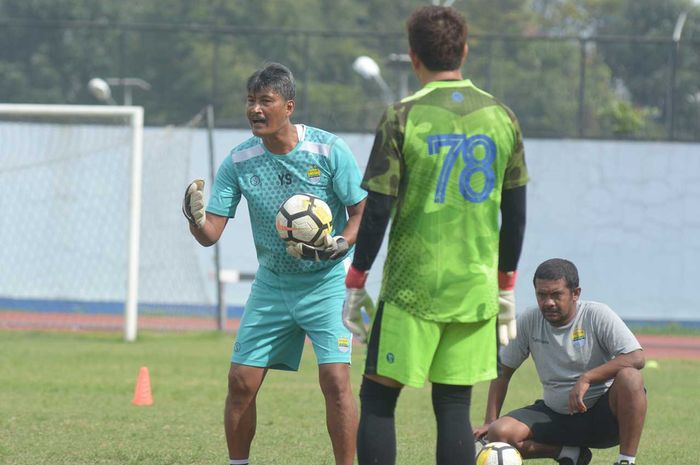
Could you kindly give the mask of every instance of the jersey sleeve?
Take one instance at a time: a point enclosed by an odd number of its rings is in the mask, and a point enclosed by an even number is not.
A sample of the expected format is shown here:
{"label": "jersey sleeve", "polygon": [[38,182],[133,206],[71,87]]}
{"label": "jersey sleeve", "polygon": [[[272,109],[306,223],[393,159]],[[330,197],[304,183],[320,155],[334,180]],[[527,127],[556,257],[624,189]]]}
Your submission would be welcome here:
{"label": "jersey sleeve", "polygon": [[337,138],[333,144],[330,156],[331,164],[333,171],[333,190],[340,200],[347,206],[355,205],[361,201],[367,196],[367,192],[361,187],[361,174],[356,160],[350,148],[341,138]]}
{"label": "jersey sleeve", "polygon": [[596,319],[598,320],[595,324],[597,337],[603,349],[611,356],[616,356],[629,353],[642,348],[638,341],[632,332],[617,314],[605,304],[596,310]]}
{"label": "jersey sleeve", "polygon": [[234,164],[232,159],[229,155],[220,166],[217,172],[207,208],[207,212],[231,218],[235,216],[236,210],[241,198],[241,192],[235,171]]}
{"label": "jersey sleeve", "polygon": [[363,181],[362,185],[366,190],[394,197],[398,196],[402,170],[402,157],[401,153],[403,137],[397,112],[393,106],[385,112],[378,126]]}
{"label": "jersey sleeve", "polygon": [[528,173],[525,161],[524,148],[521,131],[518,119],[512,111],[506,107],[506,110],[511,120],[513,126],[514,138],[513,150],[506,167],[503,186],[504,190],[517,188],[526,185],[528,181]]}

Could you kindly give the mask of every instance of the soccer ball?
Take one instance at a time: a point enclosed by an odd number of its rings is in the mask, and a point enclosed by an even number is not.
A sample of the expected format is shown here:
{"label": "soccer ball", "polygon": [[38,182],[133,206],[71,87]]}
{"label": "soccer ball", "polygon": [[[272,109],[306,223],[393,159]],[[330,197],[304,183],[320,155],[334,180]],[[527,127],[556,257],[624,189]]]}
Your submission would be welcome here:
{"label": "soccer ball", "polygon": [[476,465],[522,465],[522,458],[518,450],[509,444],[504,442],[492,442],[485,445],[481,450],[476,457]]}
{"label": "soccer ball", "polygon": [[483,437],[480,439],[475,440],[475,455],[476,457],[488,442],[486,438],[487,437]]}
{"label": "soccer ball", "polygon": [[287,199],[279,208],[276,217],[276,228],[280,237],[284,240],[299,243],[299,242],[314,246],[322,245],[324,236],[330,234],[332,229],[332,213],[329,206],[321,199],[309,194],[295,194]]}

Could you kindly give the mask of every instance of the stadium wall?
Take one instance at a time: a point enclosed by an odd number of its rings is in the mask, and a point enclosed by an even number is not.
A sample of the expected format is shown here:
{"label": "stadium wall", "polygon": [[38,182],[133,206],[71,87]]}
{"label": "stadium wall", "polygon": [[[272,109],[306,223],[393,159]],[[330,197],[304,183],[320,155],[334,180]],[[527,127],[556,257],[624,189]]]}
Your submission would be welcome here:
{"label": "stadium wall", "polygon": [[[538,263],[552,257],[565,257],[576,263],[581,274],[582,298],[605,302],[626,320],[699,321],[691,280],[698,275],[700,259],[700,220],[697,215],[700,196],[700,145],[680,143],[525,139],[526,155],[531,179],[528,189],[528,223],[516,290],[519,308],[536,304],[530,279]],[[169,188],[167,197],[152,198],[147,192],[161,192],[160,186],[173,184],[173,173],[163,167],[167,157],[149,161],[147,149],[144,154],[144,183],[148,183],[142,207],[144,218],[156,209],[168,212],[172,219],[157,222],[160,236],[174,236],[172,254],[159,280],[152,280],[140,290],[146,301],[140,308],[142,314],[162,314],[159,301],[167,301],[172,306],[167,283],[178,277],[178,256],[196,255],[198,287],[205,290],[181,303],[180,314],[213,314],[216,300],[212,249],[201,247],[187,237],[186,224],[180,213],[181,190]],[[222,238],[222,268],[247,273],[254,272],[256,261],[246,204],[242,201],[236,218],[231,221]],[[38,310],[120,313],[122,303],[110,301],[91,309],[79,302],[53,302],[39,298],[19,299],[11,294],[0,296],[0,307],[28,310]],[[188,180],[209,174],[206,132],[189,130],[192,138]],[[218,165],[232,147],[249,137],[248,130],[217,130],[214,140]],[[230,317],[238,315],[250,289],[250,282],[227,283],[225,295]],[[373,141],[372,134],[343,134],[363,170]],[[367,282],[373,296],[378,292],[385,249],[383,247]],[[156,143],[151,138],[162,137],[158,128],[147,128],[144,135],[145,148]],[[74,257],[66,256],[52,259],[74,261]],[[151,222],[144,220],[141,228],[148,228]],[[12,271],[6,267],[1,273],[6,276]],[[123,252],[104,250],[106,254]]]}
{"label": "stadium wall", "polygon": [[[525,139],[525,150],[531,180],[528,186],[528,220],[516,291],[518,307],[536,305],[531,279],[537,265],[548,258],[559,257],[570,259],[577,265],[581,278],[582,298],[606,303],[627,320],[691,321],[700,319],[695,303],[694,280],[700,271],[700,144],[647,142]],[[222,248],[223,267],[252,271],[255,258],[246,208],[242,207],[224,234]],[[373,134],[343,134],[363,170],[373,141]],[[220,131],[215,142],[220,160],[228,150],[249,136],[249,131]],[[249,287],[249,283],[238,283],[227,287],[227,301],[244,303]],[[373,266],[368,285],[373,295],[378,293],[385,250],[383,246],[379,261]],[[205,151],[201,143],[201,152],[194,157],[193,175],[205,173]]]}

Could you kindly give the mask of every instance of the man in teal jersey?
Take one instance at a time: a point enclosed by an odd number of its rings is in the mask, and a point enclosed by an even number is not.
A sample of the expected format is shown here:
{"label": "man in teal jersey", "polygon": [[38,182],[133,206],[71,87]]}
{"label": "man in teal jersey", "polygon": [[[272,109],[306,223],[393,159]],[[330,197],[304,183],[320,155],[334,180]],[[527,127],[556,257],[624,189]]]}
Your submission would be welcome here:
{"label": "man in teal jersey", "polygon": [[[297,370],[306,336],[311,340],[319,366],[319,382],[325,399],[327,424],[337,465],[350,465],[354,462],[357,414],[349,377],[352,335],[343,325],[340,312],[345,294],[343,256],[352,251],[367,193],[360,187],[361,175],[349,147],[339,137],[316,128],[292,123],[290,119],[295,107],[295,85],[291,72],[281,64],[272,63],[257,71],[248,79],[246,112],[254,136],[233,149],[218,170],[206,212],[203,200],[203,181],[198,180],[188,186],[183,203],[183,211],[190,222],[190,231],[199,243],[207,247],[218,241],[229,219],[234,217],[241,197],[247,200],[259,266],[233,347],[225,406],[225,430],[231,465],[247,464],[256,425],[256,397],[268,369]],[[307,193],[323,199],[332,210],[334,231],[322,247],[286,246],[275,228],[275,217],[279,206],[292,194]]]}
{"label": "man in teal jersey", "polygon": [[[535,272],[533,280],[538,305],[520,314],[517,320],[517,339],[502,349],[500,355],[501,369],[498,377],[490,385],[484,425],[474,429],[475,438],[486,437],[490,441],[507,442],[518,448],[524,458],[550,457],[562,465],[588,465],[592,459],[591,448],[607,448],[619,444],[619,456],[614,465],[634,465],[646,414],[647,402],[641,370],[645,363],[642,347],[624,322],[605,304],[580,299],[579,275],[575,265],[568,260],[556,258],[541,263]],[[514,410],[499,418],[512,375],[529,356],[533,358],[543,389],[543,398],[528,406]]]}
{"label": "man in teal jersey", "polygon": [[362,340],[367,336],[360,309],[373,307],[363,285],[380,245],[393,210],[393,216],[378,308],[373,320],[361,393],[361,413],[358,437],[359,464],[394,464],[396,460],[394,413],[399,394],[404,385],[421,387],[427,378],[432,384],[432,399],[437,425],[436,461],[441,465],[462,465],[474,463],[474,443],[469,418],[471,385],[497,377],[497,331],[502,344],[515,337],[513,329],[515,308],[513,290],[525,227],[525,186],[528,179],[518,121],[509,109],[462,77],[460,69],[467,54],[465,19],[454,8],[439,6],[425,6],[416,10],[408,20],[409,53],[415,73],[424,88],[386,109],[378,129],[362,185],[369,191],[352,265],[346,279],[347,294],[343,314],[344,323]]}

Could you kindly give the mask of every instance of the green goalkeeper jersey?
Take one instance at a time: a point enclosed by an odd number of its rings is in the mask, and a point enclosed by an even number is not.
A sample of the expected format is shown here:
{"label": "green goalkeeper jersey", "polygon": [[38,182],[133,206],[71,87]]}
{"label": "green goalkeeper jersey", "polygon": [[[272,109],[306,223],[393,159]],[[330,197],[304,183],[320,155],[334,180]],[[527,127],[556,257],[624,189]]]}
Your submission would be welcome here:
{"label": "green goalkeeper jersey", "polygon": [[424,319],[442,322],[474,322],[491,318],[498,313],[497,267],[498,263],[500,206],[502,190],[524,186],[528,179],[520,128],[515,115],[505,106],[468,81],[431,81],[423,89],[388,108],[379,125],[362,184],[366,190],[397,197],[390,233],[380,298]]}

